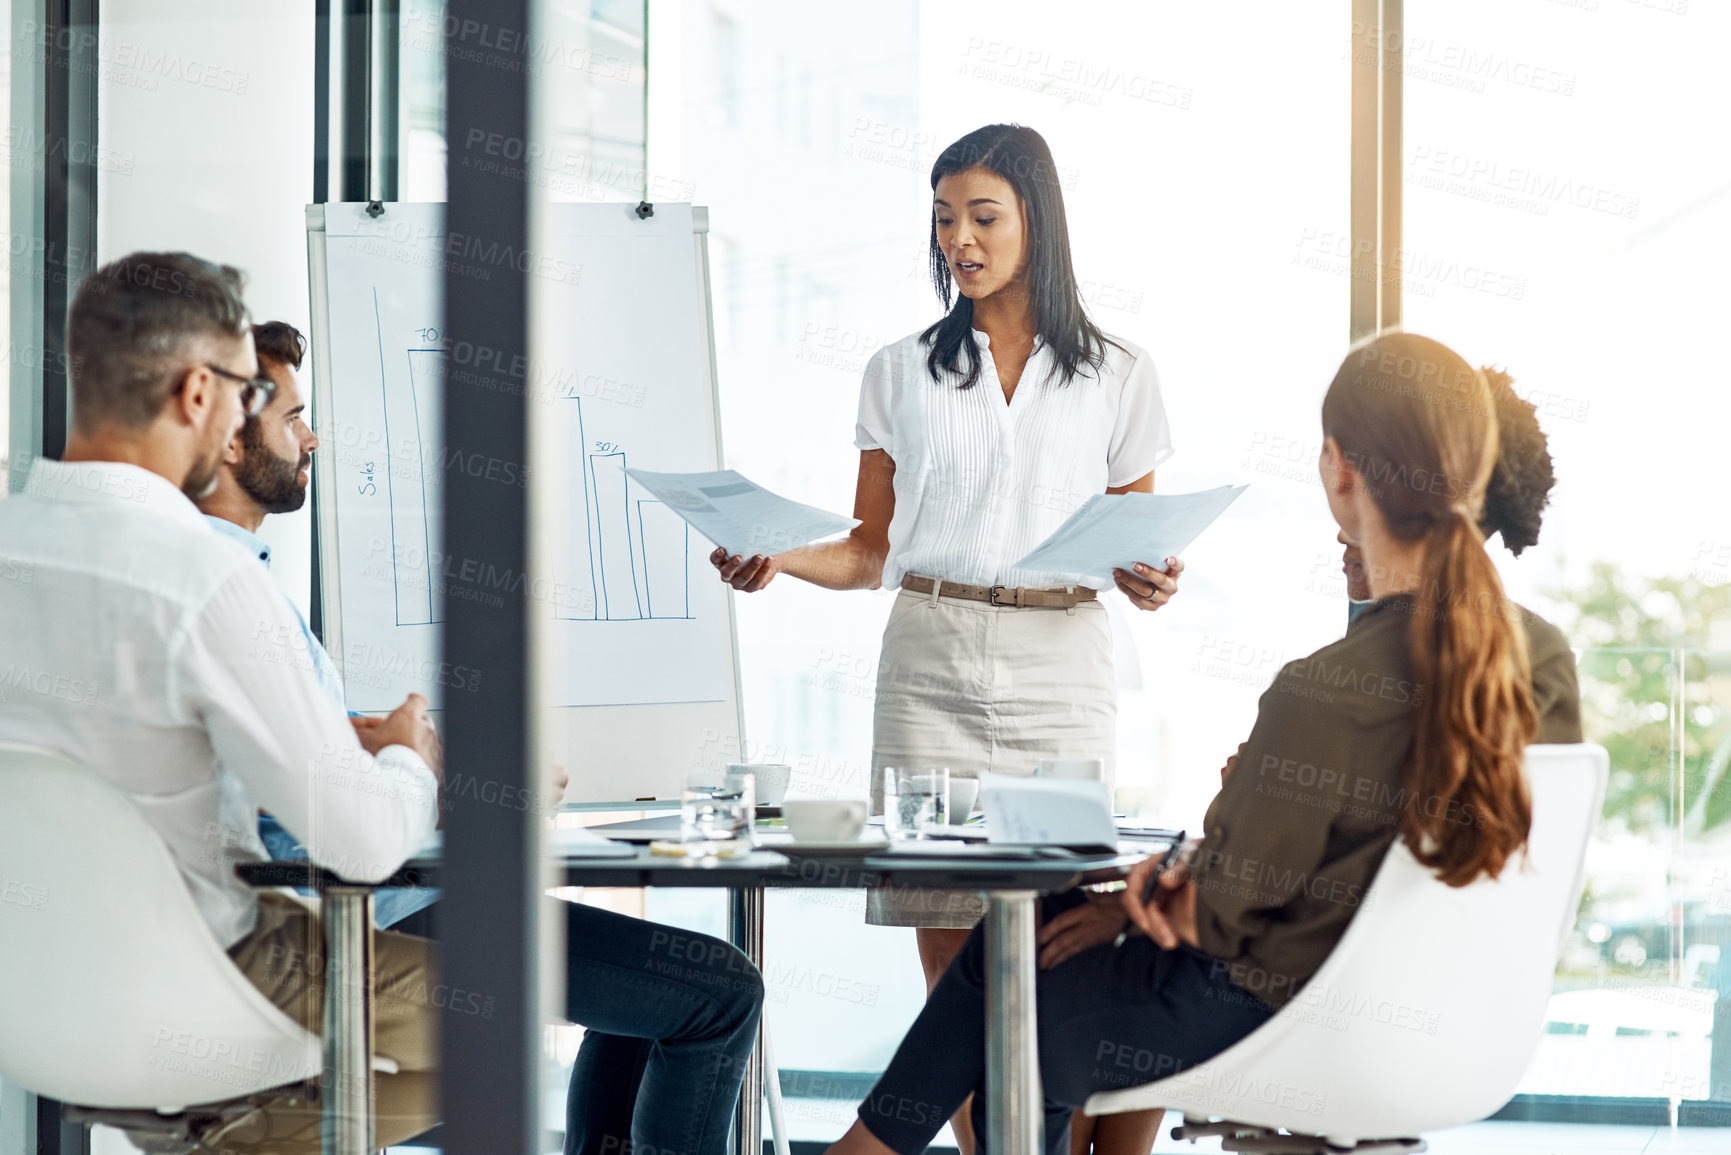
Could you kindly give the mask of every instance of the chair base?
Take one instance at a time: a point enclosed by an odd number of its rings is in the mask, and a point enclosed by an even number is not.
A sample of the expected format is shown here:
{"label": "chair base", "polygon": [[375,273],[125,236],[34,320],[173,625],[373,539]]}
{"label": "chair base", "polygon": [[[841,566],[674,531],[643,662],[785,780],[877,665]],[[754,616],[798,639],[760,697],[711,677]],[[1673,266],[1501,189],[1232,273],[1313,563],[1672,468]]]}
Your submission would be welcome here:
{"label": "chair base", "polygon": [[1428,1149],[1422,1138],[1371,1139],[1345,1145],[1333,1143],[1323,1136],[1290,1133],[1279,1129],[1225,1121],[1194,1120],[1187,1116],[1183,1124],[1172,1129],[1171,1136],[1177,1140],[1193,1142],[1201,1138],[1220,1137],[1222,1151],[1246,1153],[1250,1155],[1331,1155],[1392,1152],[1418,1153]]}
{"label": "chair base", "polygon": [[65,1104],[62,1109],[62,1118],[75,1124],[108,1126],[122,1131],[136,1148],[151,1155],[220,1155],[219,1143],[254,1119],[263,1105],[298,1099],[313,1103],[319,1099],[316,1082],[294,1087],[277,1088],[241,1098],[166,1114],[146,1109],[91,1108]]}

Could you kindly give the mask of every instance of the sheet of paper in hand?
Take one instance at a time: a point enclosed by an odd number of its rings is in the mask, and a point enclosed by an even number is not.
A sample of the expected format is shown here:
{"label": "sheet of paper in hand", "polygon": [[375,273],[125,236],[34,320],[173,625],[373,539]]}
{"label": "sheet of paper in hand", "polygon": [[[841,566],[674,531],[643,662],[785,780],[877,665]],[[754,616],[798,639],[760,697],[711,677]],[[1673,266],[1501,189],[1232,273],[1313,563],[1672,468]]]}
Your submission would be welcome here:
{"label": "sheet of paper in hand", "polygon": [[1010,775],[983,773],[981,784],[985,822],[991,844],[1025,845],[1029,844],[1111,849],[1117,848],[1118,836],[1107,784],[1096,780],[1018,777]]}
{"label": "sheet of paper in hand", "polygon": [[861,522],[788,499],[761,488],[734,470],[691,473],[660,473],[630,469],[628,475],[706,538],[736,556],[771,555],[851,530]]}
{"label": "sheet of paper in hand", "polygon": [[1162,567],[1167,556],[1178,556],[1247,488],[1243,484],[1184,494],[1095,494],[1034,550],[1014,564],[1016,568],[1079,575],[1111,581],[1114,568],[1129,570],[1138,562]]}

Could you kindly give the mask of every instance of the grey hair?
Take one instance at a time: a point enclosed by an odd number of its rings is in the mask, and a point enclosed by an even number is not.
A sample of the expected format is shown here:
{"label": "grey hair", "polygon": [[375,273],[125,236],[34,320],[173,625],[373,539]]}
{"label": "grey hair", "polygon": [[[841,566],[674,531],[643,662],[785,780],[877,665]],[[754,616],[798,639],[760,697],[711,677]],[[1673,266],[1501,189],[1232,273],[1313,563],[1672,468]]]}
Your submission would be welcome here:
{"label": "grey hair", "polygon": [[84,432],[110,423],[141,430],[155,419],[169,396],[173,375],[187,366],[188,346],[204,338],[240,339],[248,335],[250,322],[243,298],[244,275],[236,268],[211,262],[184,252],[160,253],[138,252],[98,268],[80,286],[70,310],[67,337],[75,426]]}

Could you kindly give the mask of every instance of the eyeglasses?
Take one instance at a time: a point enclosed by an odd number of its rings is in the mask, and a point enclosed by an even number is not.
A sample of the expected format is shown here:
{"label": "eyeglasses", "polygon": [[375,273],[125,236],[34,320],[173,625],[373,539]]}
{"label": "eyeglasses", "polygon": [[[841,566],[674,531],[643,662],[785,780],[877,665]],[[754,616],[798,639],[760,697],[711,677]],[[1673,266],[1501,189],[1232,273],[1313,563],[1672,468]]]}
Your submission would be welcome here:
{"label": "eyeglasses", "polygon": [[256,417],[267,407],[276,390],[275,382],[267,377],[246,377],[232,372],[212,363],[206,363],[204,367],[225,378],[241,383],[240,402],[246,417]]}

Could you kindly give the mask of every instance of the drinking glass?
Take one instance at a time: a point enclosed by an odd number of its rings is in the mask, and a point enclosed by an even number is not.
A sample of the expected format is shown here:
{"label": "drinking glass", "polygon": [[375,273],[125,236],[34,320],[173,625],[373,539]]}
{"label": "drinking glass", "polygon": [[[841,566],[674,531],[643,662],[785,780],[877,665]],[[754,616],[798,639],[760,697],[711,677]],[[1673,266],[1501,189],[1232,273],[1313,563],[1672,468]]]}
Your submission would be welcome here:
{"label": "drinking glass", "polygon": [[681,841],[687,843],[717,842],[751,838],[755,812],[755,779],[750,772],[729,771],[700,771],[687,775],[681,797]]}
{"label": "drinking glass", "polygon": [[892,840],[909,840],[924,837],[931,828],[945,826],[947,819],[949,768],[884,768],[885,821],[886,832]]}

